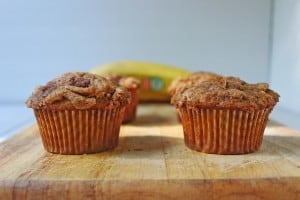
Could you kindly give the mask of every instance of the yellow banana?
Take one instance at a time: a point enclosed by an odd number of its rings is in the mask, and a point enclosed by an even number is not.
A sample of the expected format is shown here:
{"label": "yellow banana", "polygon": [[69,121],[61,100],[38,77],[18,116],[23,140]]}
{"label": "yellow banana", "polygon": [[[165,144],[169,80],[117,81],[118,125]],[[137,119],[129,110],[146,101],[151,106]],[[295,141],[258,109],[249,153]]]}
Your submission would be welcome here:
{"label": "yellow banana", "polygon": [[171,95],[166,91],[172,81],[176,78],[186,76],[192,72],[185,70],[181,69],[168,65],[155,63],[134,61],[121,61],[119,62],[114,62],[98,66],[92,69],[91,72],[92,73],[104,76],[106,75],[117,74],[125,75],[134,77],[140,80],[141,84],[139,96],[140,101],[146,102],[147,101],[169,101]]}

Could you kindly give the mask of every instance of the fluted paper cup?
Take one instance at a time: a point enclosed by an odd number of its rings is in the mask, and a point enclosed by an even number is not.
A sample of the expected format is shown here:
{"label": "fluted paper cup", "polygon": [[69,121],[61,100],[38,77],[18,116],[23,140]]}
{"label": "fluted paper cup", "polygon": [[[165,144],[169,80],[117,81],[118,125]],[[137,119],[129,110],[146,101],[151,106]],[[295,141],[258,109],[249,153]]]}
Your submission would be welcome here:
{"label": "fluted paper cup", "polygon": [[135,119],[137,110],[138,102],[139,102],[138,93],[138,89],[136,88],[132,88],[127,90],[131,93],[131,101],[126,107],[123,120],[122,123],[127,123],[131,122]]}
{"label": "fluted paper cup", "polygon": [[194,150],[207,153],[220,154],[243,154],[257,151],[261,145],[265,128],[268,120],[269,113],[271,112],[272,108],[268,108],[251,112],[247,111],[231,109],[192,108],[192,109],[184,108],[179,109],[184,132],[184,139],[186,146]]}
{"label": "fluted paper cup", "polygon": [[181,122],[181,116],[180,111],[177,107],[176,109],[176,115],[178,122],[182,123]]}
{"label": "fluted paper cup", "polygon": [[84,154],[100,152],[112,149],[117,146],[119,137],[119,132],[124,113],[125,108],[104,109],[70,110],[37,109],[34,109],[34,111],[44,147],[48,152],[62,154]]}

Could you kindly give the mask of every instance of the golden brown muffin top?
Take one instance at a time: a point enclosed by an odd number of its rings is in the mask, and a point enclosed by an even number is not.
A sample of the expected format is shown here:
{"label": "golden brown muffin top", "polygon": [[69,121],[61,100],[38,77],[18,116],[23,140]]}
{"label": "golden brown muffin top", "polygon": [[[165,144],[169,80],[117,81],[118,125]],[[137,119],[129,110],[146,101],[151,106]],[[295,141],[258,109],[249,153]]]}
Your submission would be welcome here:
{"label": "golden brown muffin top", "polygon": [[119,85],[128,89],[134,89],[139,88],[140,84],[140,82],[139,80],[135,78],[130,76],[118,75],[108,75],[104,77],[113,82],[114,82],[114,83]]}
{"label": "golden brown muffin top", "polygon": [[53,80],[48,82],[46,85],[37,87],[33,93],[28,99],[26,103],[28,107],[37,109],[41,108],[58,109],[78,109],[107,108],[113,108],[117,106],[125,106],[130,102],[131,98],[130,94],[125,88],[118,86],[105,78],[100,76],[89,73],[81,72],[69,72],[61,75]]}
{"label": "golden brown muffin top", "polygon": [[171,94],[173,94],[179,89],[187,86],[191,86],[198,83],[211,79],[221,77],[221,75],[211,72],[202,71],[198,71],[193,73],[188,76],[175,79],[168,88],[168,92]]}
{"label": "golden brown muffin top", "polygon": [[178,107],[184,106],[189,107],[225,108],[246,110],[247,111],[251,111],[266,108],[272,108],[277,103],[279,99],[279,95],[275,92],[270,89],[268,84],[266,83],[249,84],[235,77],[221,77],[213,79],[207,80],[189,87],[188,86],[176,91],[170,102]]}

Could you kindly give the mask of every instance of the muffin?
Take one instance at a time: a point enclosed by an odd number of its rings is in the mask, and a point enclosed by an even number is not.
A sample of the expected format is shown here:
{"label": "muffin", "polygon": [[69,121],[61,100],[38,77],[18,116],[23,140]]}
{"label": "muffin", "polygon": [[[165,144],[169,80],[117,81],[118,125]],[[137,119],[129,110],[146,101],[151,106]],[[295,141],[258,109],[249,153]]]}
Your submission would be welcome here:
{"label": "muffin", "polygon": [[[222,77],[221,75],[211,72],[203,71],[199,71],[191,74],[189,76],[183,77],[178,78],[173,81],[172,82],[168,88],[168,92],[172,95],[174,95],[177,90],[181,90],[182,88],[189,87],[193,85],[198,84],[204,81],[216,78],[218,78]],[[176,113],[178,121],[181,122],[181,118],[180,113],[177,108],[176,111]]]}
{"label": "muffin", "polygon": [[49,152],[61,154],[79,154],[94,153],[108,150],[117,146],[118,142],[120,126],[124,115],[125,107],[129,104],[131,96],[129,92],[124,88],[116,85],[105,78],[93,74],[81,72],[70,72],[64,74],[42,86],[37,87],[33,93],[26,102],[27,106],[33,109],[37,122],[44,147]]}
{"label": "muffin", "polygon": [[186,146],[194,150],[207,153],[224,154],[241,154],[253,152],[258,150],[262,142],[264,129],[268,120],[268,116],[279,99],[279,95],[270,89],[268,83],[249,84],[235,77],[218,77],[220,78],[211,79],[189,87],[185,87],[178,91],[172,96],[171,103],[176,106],[181,115],[184,134],[184,138]]}
{"label": "muffin", "polygon": [[122,123],[128,123],[133,121],[136,117],[137,108],[139,100],[139,96],[138,92],[140,85],[140,81],[134,77],[121,75],[109,75],[105,77],[111,81],[118,85],[119,85],[127,89],[131,94],[131,101],[126,107],[124,117]]}
{"label": "muffin", "polygon": [[203,71],[199,71],[191,74],[189,76],[183,77],[178,78],[173,81],[172,82],[168,88],[168,92],[172,95],[178,90],[182,88],[187,86],[191,86],[198,83],[202,82],[206,80],[222,77],[221,75],[211,72]]}

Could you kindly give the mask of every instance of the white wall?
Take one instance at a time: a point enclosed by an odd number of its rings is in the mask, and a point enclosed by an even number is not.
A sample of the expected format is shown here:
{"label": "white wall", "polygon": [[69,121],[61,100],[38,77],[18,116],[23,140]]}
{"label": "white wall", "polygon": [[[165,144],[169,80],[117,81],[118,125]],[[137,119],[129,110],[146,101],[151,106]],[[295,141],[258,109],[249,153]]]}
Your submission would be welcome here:
{"label": "white wall", "polygon": [[278,91],[281,95],[279,104],[272,114],[272,118],[277,120],[293,128],[300,130],[300,90],[300,0],[275,0],[274,6],[273,27],[273,34],[271,68],[271,87]]}
{"label": "white wall", "polygon": [[147,1],[139,0],[114,0],[110,1],[100,0],[73,0],[19,1],[1,0],[0,5],[0,67],[2,75],[0,79],[0,103],[18,102],[23,103],[36,85],[42,84],[63,72],[73,70],[88,70],[96,64],[109,61],[126,59],[143,60],[166,63],[194,70],[210,70],[229,75],[235,75],[252,82],[268,80],[268,56],[271,0],[251,0],[247,1],[235,0],[151,0]]}

